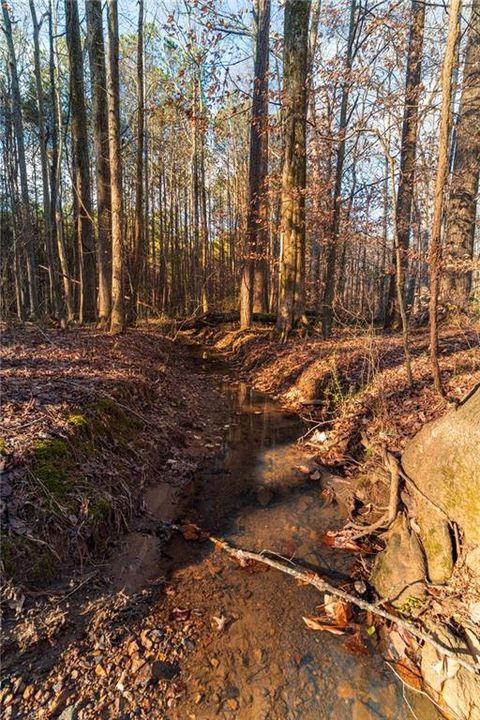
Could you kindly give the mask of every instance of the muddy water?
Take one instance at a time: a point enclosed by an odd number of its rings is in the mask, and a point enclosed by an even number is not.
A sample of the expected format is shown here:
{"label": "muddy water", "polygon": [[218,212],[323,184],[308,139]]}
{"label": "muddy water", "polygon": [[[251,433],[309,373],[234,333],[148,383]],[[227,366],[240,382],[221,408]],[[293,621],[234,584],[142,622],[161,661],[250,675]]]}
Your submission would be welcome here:
{"label": "muddy water", "polygon": [[[377,654],[355,655],[345,645],[345,638],[308,630],[301,617],[315,615],[324,598],[311,587],[300,587],[290,578],[273,570],[249,572],[206,544],[175,539],[166,547],[169,573],[176,589],[176,604],[192,609],[205,623],[205,636],[197,644],[182,670],[185,693],[171,716],[175,720],[212,720],[216,718],[246,720],[361,720],[432,720],[441,716],[421,695],[405,697],[402,686]],[[219,374],[222,391],[229,400],[230,413],[215,462],[199,475],[187,496],[183,517],[238,545],[258,551],[266,549],[323,573],[334,583],[341,584],[350,574],[356,558],[323,545],[321,537],[326,530],[342,526],[345,518],[339,505],[325,503],[320,491],[335,480],[323,471],[321,480],[310,481],[297,467],[309,462],[295,442],[306,431],[298,417],[285,413],[277,403],[223,374],[222,366],[208,360],[202,369]],[[158,546],[151,557],[148,550],[138,574],[144,581],[146,569],[157,562]],[[150,498],[153,508],[156,490]]]}

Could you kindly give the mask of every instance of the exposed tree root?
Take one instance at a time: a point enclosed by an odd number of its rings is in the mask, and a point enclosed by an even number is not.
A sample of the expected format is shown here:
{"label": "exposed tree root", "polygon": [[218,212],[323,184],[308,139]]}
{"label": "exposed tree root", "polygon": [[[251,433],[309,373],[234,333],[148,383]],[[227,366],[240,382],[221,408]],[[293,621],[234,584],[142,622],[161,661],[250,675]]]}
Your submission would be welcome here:
{"label": "exposed tree root", "polygon": [[385,450],[383,452],[385,464],[388,464],[390,472],[390,482],[389,503],[387,512],[377,521],[369,525],[360,525],[350,522],[347,527],[361,531],[351,538],[355,540],[370,534],[375,531],[380,529],[384,530],[388,529],[395,519],[398,511],[399,484],[401,475],[399,463],[393,454]]}
{"label": "exposed tree root", "polygon": [[369,611],[380,617],[406,629],[413,636],[418,640],[430,643],[442,656],[454,658],[457,663],[470,672],[475,674],[480,672],[480,663],[470,663],[462,659],[458,653],[445,646],[411,621],[382,609],[379,605],[368,602],[356,596],[332,586],[316,573],[302,569],[292,563],[288,564],[272,558],[267,555],[233,547],[225,541],[210,535],[209,540],[217,547],[244,564],[248,561],[260,562],[291,576],[304,584],[308,584],[313,586],[322,593],[326,592],[352,604],[364,610]]}

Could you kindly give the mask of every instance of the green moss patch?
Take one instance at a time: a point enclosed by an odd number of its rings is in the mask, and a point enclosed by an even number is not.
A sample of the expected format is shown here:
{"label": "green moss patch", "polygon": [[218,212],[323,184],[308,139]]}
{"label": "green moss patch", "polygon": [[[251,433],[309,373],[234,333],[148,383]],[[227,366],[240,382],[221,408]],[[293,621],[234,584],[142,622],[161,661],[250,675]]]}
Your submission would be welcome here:
{"label": "green moss patch", "polygon": [[32,472],[36,479],[53,495],[59,498],[64,498],[72,488],[73,482],[73,475],[75,468],[75,463],[71,449],[66,441],[61,439],[47,439],[36,441],[33,446],[33,455]]}

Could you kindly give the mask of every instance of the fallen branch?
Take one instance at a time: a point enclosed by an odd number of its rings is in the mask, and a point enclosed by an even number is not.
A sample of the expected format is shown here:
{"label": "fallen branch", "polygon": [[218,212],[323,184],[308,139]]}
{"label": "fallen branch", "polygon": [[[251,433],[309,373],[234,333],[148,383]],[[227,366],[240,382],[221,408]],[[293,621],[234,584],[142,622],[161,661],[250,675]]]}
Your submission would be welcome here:
{"label": "fallen branch", "polygon": [[226,542],[210,535],[209,540],[217,547],[238,560],[242,563],[249,560],[262,563],[291,576],[305,584],[311,585],[321,592],[330,594],[378,616],[406,629],[413,636],[419,640],[430,643],[440,653],[446,657],[453,658],[462,667],[475,674],[480,671],[480,663],[470,663],[460,658],[458,653],[450,649],[405,618],[399,617],[380,608],[377,604],[371,603],[333,586],[327,582],[316,573],[302,569],[292,563],[288,565],[277,560],[273,559],[262,553],[258,553],[233,547]]}

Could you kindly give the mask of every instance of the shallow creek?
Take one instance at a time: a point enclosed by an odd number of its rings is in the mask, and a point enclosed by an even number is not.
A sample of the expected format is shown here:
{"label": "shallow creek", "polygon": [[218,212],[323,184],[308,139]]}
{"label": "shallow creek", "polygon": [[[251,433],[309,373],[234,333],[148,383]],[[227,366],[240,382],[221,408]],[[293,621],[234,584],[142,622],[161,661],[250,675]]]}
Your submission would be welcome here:
{"label": "shallow creek", "polygon": [[[181,673],[186,687],[185,698],[171,715],[176,720],[212,720],[216,718],[247,720],[402,720],[406,719],[431,720],[441,717],[423,695],[404,694],[402,686],[378,655],[355,655],[344,646],[345,638],[307,629],[301,616],[314,616],[324,597],[311,587],[301,587],[290,578],[273,570],[248,572],[204,543],[188,542],[175,536],[163,552],[150,537],[148,548],[129,547],[136,559],[128,572],[145,581],[149,569],[159,561],[166,568],[177,588],[178,602],[184,606],[199,607],[213,625],[204,644],[199,642]],[[320,481],[311,481],[296,468],[307,461],[295,442],[306,430],[297,416],[285,412],[276,402],[228,376],[220,362],[203,359],[203,370],[218,375],[222,391],[228,398],[231,417],[224,429],[215,461],[198,476],[190,488],[175,491],[184,495],[184,517],[241,547],[260,551],[265,548],[326,574],[331,582],[340,584],[347,577],[356,559],[350,554],[324,546],[320,538],[326,530],[342,526],[345,517],[339,504],[325,504],[320,490],[333,480],[324,472]],[[152,490],[145,499],[151,513],[158,516],[158,507],[173,502],[162,490]]]}

